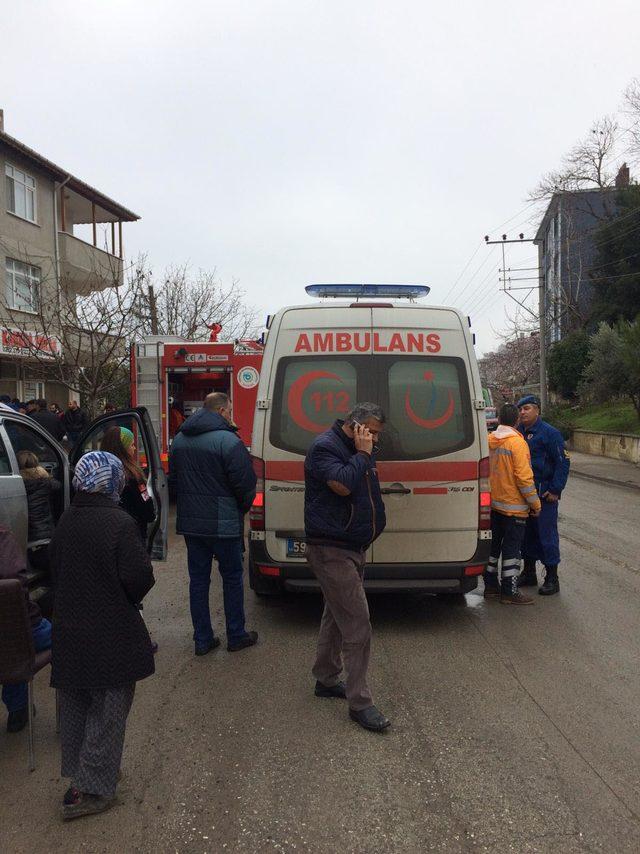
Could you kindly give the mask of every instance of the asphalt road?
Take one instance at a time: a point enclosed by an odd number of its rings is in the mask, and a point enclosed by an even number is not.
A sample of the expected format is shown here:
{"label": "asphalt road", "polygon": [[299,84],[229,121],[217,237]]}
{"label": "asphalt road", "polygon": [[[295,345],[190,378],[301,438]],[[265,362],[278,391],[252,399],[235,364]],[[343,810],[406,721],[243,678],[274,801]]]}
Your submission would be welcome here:
{"label": "asphalt road", "polygon": [[[43,673],[37,679],[36,772],[26,771],[26,737],[0,734],[0,852],[264,852],[581,851],[637,852],[640,848],[639,600],[640,496],[638,492],[573,477],[561,505],[562,593],[524,609],[502,606],[475,593],[457,601],[407,595],[372,599],[374,639],[371,679],[379,706],[393,719],[392,728],[383,736],[367,733],[348,720],[344,701],[314,699],[309,671],[320,612],[319,598],[301,596],[275,601],[257,600],[247,591],[248,627],[260,630],[261,645],[234,655],[221,649],[201,659],[193,657],[187,608],[185,554],[181,539],[172,538],[170,562],[157,568],[158,582],[145,607],[145,617],[160,646],[156,676],[139,685],[128,728],[119,805],[109,813],[63,826],[56,813],[66,783],[60,779],[52,694]],[[221,630],[220,588],[217,581],[213,595]]]}

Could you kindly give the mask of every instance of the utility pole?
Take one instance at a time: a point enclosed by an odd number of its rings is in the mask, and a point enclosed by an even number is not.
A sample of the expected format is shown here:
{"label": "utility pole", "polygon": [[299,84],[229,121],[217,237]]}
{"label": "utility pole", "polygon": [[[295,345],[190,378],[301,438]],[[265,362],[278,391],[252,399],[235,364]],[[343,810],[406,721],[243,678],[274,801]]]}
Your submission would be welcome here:
{"label": "utility pole", "polygon": [[[491,241],[485,234],[485,244],[490,245],[501,245],[503,265],[500,271],[502,275],[502,291],[539,322],[539,338],[540,356],[539,360],[540,372],[540,398],[542,411],[546,410],[547,402],[546,340],[546,312],[544,286],[544,279],[539,266],[532,268],[506,268],[505,245],[515,243],[535,243],[535,239],[525,239],[522,232],[517,239],[508,239],[506,234],[502,234],[502,240]],[[512,287],[511,283],[520,281],[537,281],[539,294],[539,310],[537,315],[521,301],[512,295],[511,291],[518,290],[528,290],[525,300],[535,290],[535,286]],[[521,277],[513,278],[507,274],[513,272],[530,272],[536,271],[538,276],[530,277]]]}

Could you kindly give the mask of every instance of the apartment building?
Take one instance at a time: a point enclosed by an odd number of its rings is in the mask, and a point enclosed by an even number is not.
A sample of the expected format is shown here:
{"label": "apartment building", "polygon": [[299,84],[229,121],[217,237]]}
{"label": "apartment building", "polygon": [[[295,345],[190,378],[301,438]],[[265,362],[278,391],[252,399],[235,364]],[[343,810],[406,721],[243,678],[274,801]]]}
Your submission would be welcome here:
{"label": "apartment building", "polygon": [[64,357],[60,339],[55,335],[55,320],[43,330],[43,306],[59,305],[61,300],[72,300],[80,295],[122,284],[124,279],[123,242],[123,223],[137,221],[139,216],[95,189],[5,132],[3,114],[0,109],[0,171],[3,177],[0,187],[0,263],[5,275],[4,291],[0,292],[0,394],[8,394],[21,400],[44,397],[66,407],[69,391],[56,380],[53,368],[47,373],[45,361]]}
{"label": "apartment building", "polygon": [[547,324],[547,343],[553,344],[572,331],[583,328],[590,314],[593,291],[590,275],[596,263],[597,251],[595,237],[598,229],[604,221],[616,213],[616,194],[619,189],[629,186],[630,176],[627,164],[622,165],[612,187],[557,192],[552,197],[541,221],[534,240],[538,248],[539,269],[543,287],[541,293]]}

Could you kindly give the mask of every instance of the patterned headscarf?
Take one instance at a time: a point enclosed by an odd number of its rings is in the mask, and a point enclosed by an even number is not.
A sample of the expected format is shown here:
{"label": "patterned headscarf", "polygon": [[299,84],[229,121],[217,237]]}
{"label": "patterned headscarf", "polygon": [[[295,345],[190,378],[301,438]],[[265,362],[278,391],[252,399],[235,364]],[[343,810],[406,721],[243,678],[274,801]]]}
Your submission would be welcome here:
{"label": "patterned headscarf", "polygon": [[75,468],[73,480],[73,485],[76,491],[88,493],[99,493],[108,496],[115,502],[119,502],[121,493],[125,484],[125,476],[123,464],[115,455],[104,451],[96,451],[85,454],[78,462]]}
{"label": "patterned headscarf", "polygon": [[134,435],[132,431],[124,427],[120,427],[120,440],[123,447],[127,450],[133,444],[134,440]]}

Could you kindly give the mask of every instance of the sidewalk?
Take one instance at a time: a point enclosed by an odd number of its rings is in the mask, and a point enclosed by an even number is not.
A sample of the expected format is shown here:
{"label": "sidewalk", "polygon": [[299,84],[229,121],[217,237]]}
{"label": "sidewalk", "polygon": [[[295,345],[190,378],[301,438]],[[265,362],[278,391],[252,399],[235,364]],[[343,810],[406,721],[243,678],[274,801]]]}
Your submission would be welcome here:
{"label": "sidewalk", "polygon": [[571,451],[570,454],[571,462],[570,475],[596,480],[614,485],[640,490],[640,466],[631,463],[600,456],[592,455]]}

